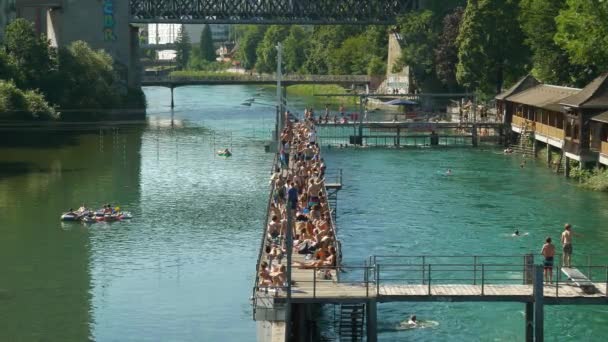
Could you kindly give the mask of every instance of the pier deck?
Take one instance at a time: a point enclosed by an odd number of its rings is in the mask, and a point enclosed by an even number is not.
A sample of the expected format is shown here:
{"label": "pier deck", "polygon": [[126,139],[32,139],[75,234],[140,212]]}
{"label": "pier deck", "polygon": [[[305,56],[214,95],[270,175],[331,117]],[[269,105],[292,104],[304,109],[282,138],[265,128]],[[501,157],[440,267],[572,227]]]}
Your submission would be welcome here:
{"label": "pier deck", "polygon": [[[349,283],[335,283],[331,281],[320,281],[315,288],[311,285],[305,286],[293,286],[291,299],[293,303],[337,303],[364,302],[371,299],[380,302],[518,302],[534,302],[534,292],[533,285],[473,285],[457,284],[429,285],[381,285],[377,294],[378,287],[367,288],[365,284]],[[608,304],[608,300],[605,283],[593,283],[598,290],[596,294],[588,294],[580,287],[570,284],[562,283],[557,286],[548,284],[544,286],[544,301],[545,305],[558,304]],[[284,294],[272,297],[275,304],[284,302]]]}

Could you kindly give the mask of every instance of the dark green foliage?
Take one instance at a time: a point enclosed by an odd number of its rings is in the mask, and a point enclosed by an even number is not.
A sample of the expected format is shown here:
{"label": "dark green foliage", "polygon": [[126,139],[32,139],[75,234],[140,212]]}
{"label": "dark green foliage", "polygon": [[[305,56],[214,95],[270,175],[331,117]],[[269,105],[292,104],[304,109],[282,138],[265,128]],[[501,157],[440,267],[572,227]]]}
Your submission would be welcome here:
{"label": "dark green foliage", "polygon": [[176,61],[177,69],[180,70],[186,69],[190,57],[190,53],[192,48],[190,38],[187,32],[182,25],[175,41],[176,47]]}
{"label": "dark green foliage", "polygon": [[256,51],[257,59],[255,67],[258,72],[267,73],[275,72],[277,68],[277,51],[276,47],[279,42],[283,42],[289,34],[289,27],[287,26],[272,25],[266,31],[263,39],[258,46]]}
{"label": "dark green foliage", "polygon": [[258,46],[264,37],[264,34],[266,29],[264,26],[252,25],[245,25],[241,26],[238,26],[236,30],[241,38],[237,41],[239,46],[236,57],[241,63],[241,66],[247,69],[253,69],[257,61],[257,56],[256,51]]}
{"label": "dark green foliage", "polygon": [[556,44],[554,38],[557,32],[556,18],[561,10],[566,9],[566,0],[522,0],[520,4],[521,10],[520,18],[521,26],[526,36],[525,42],[532,50],[532,61],[533,65],[532,72],[535,77],[544,82],[553,84],[582,86],[589,81],[589,73],[584,71],[583,67],[571,64],[567,51]]}
{"label": "dark green foliage", "polygon": [[458,6],[453,12],[444,17],[443,22],[443,29],[439,36],[437,45],[434,51],[435,68],[437,77],[441,83],[448,87],[449,90],[455,90],[457,87],[456,72],[456,66],[458,63],[458,48],[457,39],[459,32],[460,25],[464,12],[464,8]]}
{"label": "dark green foliage", "polygon": [[56,118],[55,110],[45,101],[44,96],[36,91],[30,90],[24,91],[16,87],[14,83],[9,81],[0,80],[0,120],[48,120]]}
{"label": "dark green foliage", "polygon": [[426,82],[428,78],[434,78],[435,74],[434,49],[437,44],[438,36],[438,30],[435,24],[436,20],[434,13],[428,10],[425,11],[410,13],[403,16],[399,19],[400,29],[400,34],[405,43],[402,47],[402,53],[400,58],[396,67],[399,68],[406,65],[410,67],[419,89],[422,83]]}
{"label": "dark green foliage", "polygon": [[199,50],[200,48],[200,58],[206,61],[212,62],[216,61],[216,54],[215,49],[213,43],[211,30],[209,26],[205,24],[201,34],[200,43]]}
{"label": "dark green foliage", "polygon": [[569,59],[572,63],[583,68],[586,73],[592,77],[600,73],[608,71],[608,2],[597,0],[566,0],[566,8],[562,9],[556,18],[557,26],[557,31],[555,35],[555,42],[568,53]]}
{"label": "dark green foliage", "polygon": [[40,89],[45,87],[45,79],[49,74],[53,66],[52,53],[48,42],[45,37],[38,37],[32,23],[24,19],[17,19],[7,26],[4,37],[4,44],[6,51],[10,56],[15,67],[13,78],[19,87],[29,89]]}
{"label": "dark green foliage", "polygon": [[524,43],[524,36],[517,19],[519,14],[519,8],[517,0],[470,0],[465,10],[458,38],[459,52],[458,51],[459,62],[457,68],[457,78],[460,84],[469,89],[476,89],[488,94],[494,94],[501,91],[504,83],[511,83],[526,73],[529,54]]}
{"label": "dark green foliage", "polygon": [[285,68],[285,72],[300,72],[306,59],[306,50],[308,49],[309,41],[308,33],[300,26],[292,26],[289,32],[289,36],[284,41],[283,45],[284,51],[283,56]]}
{"label": "dark green foliage", "polygon": [[28,120],[44,120],[56,118],[55,105],[63,110],[82,110],[88,114],[97,109],[145,108],[145,98],[141,89],[129,89],[125,82],[127,71],[126,67],[114,62],[108,54],[102,51],[94,51],[84,42],[78,41],[58,50],[50,47],[46,39],[37,37],[30,23],[17,20],[8,26],[4,47],[0,49],[0,79],[13,81],[3,81],[0,91],[0,117],[5,119]]}

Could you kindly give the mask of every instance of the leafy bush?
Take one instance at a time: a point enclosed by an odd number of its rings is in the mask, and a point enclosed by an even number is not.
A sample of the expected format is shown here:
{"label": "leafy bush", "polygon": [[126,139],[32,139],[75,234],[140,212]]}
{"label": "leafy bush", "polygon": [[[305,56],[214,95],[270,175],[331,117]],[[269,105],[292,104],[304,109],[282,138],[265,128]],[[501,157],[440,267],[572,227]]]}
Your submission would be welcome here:
{"label": "leafy bush", "polygon": [[608,170],[602,170],[597,168],[592,171],[590,176],[586,180],[583,184],[584,187],[592,190],[599,191],[608,192]]}
{"label": "leafy bush", "polygon": [[48,120],[55,119],[57,116],[54,108],[48,104],[43,95],[35,91],[31,90],[23,91],[15,86],[14,82],[0,80],[0,119],[11,120],[33,120],[31,119]]}

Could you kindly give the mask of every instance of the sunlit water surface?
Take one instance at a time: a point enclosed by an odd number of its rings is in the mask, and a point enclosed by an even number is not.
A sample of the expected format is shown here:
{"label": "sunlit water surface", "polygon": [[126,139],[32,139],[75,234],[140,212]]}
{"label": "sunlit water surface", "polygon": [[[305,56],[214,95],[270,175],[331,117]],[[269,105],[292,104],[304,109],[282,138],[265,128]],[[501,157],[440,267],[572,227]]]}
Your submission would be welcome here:
{"label": "sunlit water surface", "polygon": [[[0,155],[0,341],[254,341],[255,329],[249,302],[267,196],[272,155],[263,151],[275,118],[272,108],[264,105],[245,107],[239,104],[260,91],[254,87],[220,86],[177,88],[175,111],[171,114],[168,88],[146,88],[149,105],[148,125],[99,131],[95,126],[79,132],[1,132]],[[606,195],[584,191],[532,162],[520,170],[517,158],[503,156],[490,149],[433,149],[374,150],[325,149],[329,169],[344,169],[344,189],[339,193],[338,221],[346,265],[359,265],[370,254],[521,254],[539,250],[546,235],[558,236],[562,223],[572,222],[586,236],[575,242],[576,255],[603,252],[608,236],[606,225],[608,207]],[[503,341],[524,340],[523,304],[400,303],[379,305],[379,339],[387,341]],[[603,341],[608,334],[608,313],[604,307],[565,306],[545,308],[547,341]],[[134,220],[88,226],[59,223],[60,213],[83,202],[96,207],[108,202],[133,212]],[[426,329],[402,329],[399,324],[414,312],[420,319],[437,322]],[[217,149],[233,148],[233,158],[217,157]],[[313,99],[290,98],[294,107],[302,108]],[[515,227],[530,234],[517,240],[509,237]],[[272,90],[267,90],[255,101],[272,103]],[[442,176],[447,167],[455,173],[450,177]]]}

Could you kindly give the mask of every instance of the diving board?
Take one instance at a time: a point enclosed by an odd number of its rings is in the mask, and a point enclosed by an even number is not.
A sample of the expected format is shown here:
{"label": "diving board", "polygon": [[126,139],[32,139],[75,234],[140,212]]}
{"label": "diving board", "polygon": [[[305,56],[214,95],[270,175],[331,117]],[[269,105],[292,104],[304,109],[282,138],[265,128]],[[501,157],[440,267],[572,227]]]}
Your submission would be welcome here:
{"label": "diving board", "polygon": [[597,289],[593,283],[581,272],[578,269],[569,267],[562,267],[561,270],[567,277],[571,281],[583,290],[585,293],[592,294],[597,292]]}

